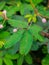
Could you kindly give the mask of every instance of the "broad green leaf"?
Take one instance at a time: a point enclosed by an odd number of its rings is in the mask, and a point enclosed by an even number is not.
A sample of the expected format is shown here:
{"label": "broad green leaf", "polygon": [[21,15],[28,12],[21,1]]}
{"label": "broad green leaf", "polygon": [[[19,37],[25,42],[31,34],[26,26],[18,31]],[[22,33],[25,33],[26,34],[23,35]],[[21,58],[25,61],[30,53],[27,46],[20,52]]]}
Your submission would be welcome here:
{"label": "broad green leaf", "polygon": [[17,32],[10,36],[8,40],[5,42],[4,47],[7,48],[11,47],[15,44],[20,41],[21,38],[24,31],[25,30],[18,30]]}
{"label": "broad green leaf", "polygon": [[8,22],[11,26],[19,28],[27,28],[28,24],[27,22],[18,20],[10,19],[9,18]]}
{"label": "broad green leaf", "polygon": [[5,64],[8,65],[13,65],[13,63],[10,59],[6,58],[3,59]]}
{"label": "broad green leaf", "polygon": [[33,61],[31,56],[32,55],[28,54],[25,56],[25,60],[28,64],[32,64]]}
{"label": "broad green leaf", "polygon": [[32,36],[31,35],[27,30],[24,34],[24,35],[20,42],[20,53],[23,55],[29,54],[27,53],[30,51],[32,44]]}
{"label": "broad green leaf", "polygon": [[49,54],[47,55],[46,56],[42,61],[42,65],[49,65]]}
{"label": "broad green leaf", "polygon": [[1,57],[0,59],[0,65],[4,64],[3,63],[3,61]]}
{"label": "broad green leaf", "polygon": [[7,2],[2,1],[1,3],[0,1],[0,9],[1,11],[4,7],[6,3]]}
{"label": "broad green leaf", "polygon": [[20,58],[19,57],[19,54],[13,54],[15,55],[10,54],[6,54],[5,57],[9,59],[13,59],[11,60],[16,59]]}
{"label": "broad green leaf", "polygon": [[40,35],[41,30],[42,32],[42,27],[38,26],[40,25],[33,24],[35,25],[30,26],[30,30],[29,30],[35,38],[41,42],[45,41],[44,40],[43,36]]}
{"label": "broad green leaf", "polygon": [[17,65],[22,65],[23,63],[24,57],[20,55],[20,56],[17,60]]}

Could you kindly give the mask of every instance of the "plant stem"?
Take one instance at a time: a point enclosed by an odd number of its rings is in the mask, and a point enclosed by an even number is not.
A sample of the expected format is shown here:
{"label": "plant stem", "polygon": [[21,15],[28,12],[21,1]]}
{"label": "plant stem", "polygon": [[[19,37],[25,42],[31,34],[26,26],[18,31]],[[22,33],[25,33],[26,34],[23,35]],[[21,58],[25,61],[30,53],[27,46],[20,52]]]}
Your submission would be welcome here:
{"label": "plant stem", "polygon": [[30,3],[34,10],[34,12],[37,16],[38,15],[38,11],[35,6],[32,2],[32,0],[30,0]]}
{"label": "plant stem", "polygon": [[49,33],[41,32],[41,35],[49,39]]}
{"label": "plant stem", "polygon": [[49,9],[49,0],[48,0],[48,4],[47,6]]}

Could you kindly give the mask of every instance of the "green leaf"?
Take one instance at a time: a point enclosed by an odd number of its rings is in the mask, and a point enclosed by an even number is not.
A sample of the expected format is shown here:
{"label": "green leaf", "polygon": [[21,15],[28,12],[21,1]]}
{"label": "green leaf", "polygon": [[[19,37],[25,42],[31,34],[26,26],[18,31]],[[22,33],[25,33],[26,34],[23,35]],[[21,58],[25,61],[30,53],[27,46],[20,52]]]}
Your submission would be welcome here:
{"label": "green leaf", "polygon": [[35,6],[43,1],[44,0],[32,0],[32,1]]}
{"label": "green leaf", "polygon": [[33,41],[32,47],[31,50],[33,51],[37,51],[39,49],[39,45],[37,41]]}
{"label": "green leaf", "polygon": [[17,44],[16,44],[7,50],[7,53],[12,54],[14,54],[19,51],[19,47],[20,43],[19,43]]}
{"label": "green leaf", "polygon": [[10,17],[16,13],[17,10],[18,12],[18,7],[14,6],[10,6],[8,10],[7,11],[7,16]]}
{"label": "green leaf", "polygon": [[31,56],[32,55],[28,54],[25,56],[25,60],[28,64],[32,64],[33,61]]}
{"label": "green leaf", "polygon": [[14,59],[18,59],[19,58],[19,54],[13,54],[15,55],[10,54],[6,54],[5,56],[6,58],[14,60]]}
{"label": "green leaf", "polygon": [[33,9],[31,5],[29,4],[23,3],[21,6],[20,11],[21,15],[25,15],[31,13],[29,12],[34,10]]}
{"label": "green leaf", "polygon": [[30,2],[30,0],[25,0],[26,2]]}
{"label": "green leaf", "polygon": [[18,31],[9,37],[9,38],[5,43],[4,47],[7,48],[11,47],[15,44],[20,41],[21,38],[24,31],[25,30],[18,30]]}
{"label": "green leaf", "polygon": [[13,63],[10,59],[6,58],[3,59],[5,64],[8,65],[13,65]]}
{"label": "green leaf", "polygon": [[32,44],[32,36],[31,35],[27,30],[24,34],[24,35],[20,42],[20,53],[23,55],[29,54],[27,53],[30,51]]}
{"label": "green leaf", "polygon": [[18,20],[10,19],[9,18],[8,22],[11,26],[19,28],[27,28],[28,24],[27,22]]}
{"label": "green leaf", "polygon": [[0,65],[4,64],[3,63],[3,61],[1,57],[0,59]]}
{"label": "green leaf", "polygon": [[10,36],[10,33],[6,31],[2,32],[0,32],[0,39],[4,39]]}
{"label": "green leaf", "polygon": [[35,38],[41,42],[45,41],[44,40],[43,36],[40,35],[41,30],[42,32],[42,27],[38,26],[40,25],[33,24],[35,25],[30,26],[30,30],[29,30]]}
{"label": "green leaf", "polygon": [[46,9],[46,7],[41,5],[42,6],[37,6],[37,8],[40,14],[42,14],[44,16],[49,17],[49,12],[48,14],[49,10]]}
{"label": "green leaf", "polygon": [[20,56],[17,60],[17,65],[22,65],[23,63],[24,57],[20,55]]}
{"label": "green leaf", "polygon": [[6,3],[7,2],[2,1],[1,3],[0,1],[0,9],[1,11],[4,7]]}
{"label": "green leaf", "polygon": [[46,56],[42,61],[42,65],[49,65],[49,54],[47,55]]}

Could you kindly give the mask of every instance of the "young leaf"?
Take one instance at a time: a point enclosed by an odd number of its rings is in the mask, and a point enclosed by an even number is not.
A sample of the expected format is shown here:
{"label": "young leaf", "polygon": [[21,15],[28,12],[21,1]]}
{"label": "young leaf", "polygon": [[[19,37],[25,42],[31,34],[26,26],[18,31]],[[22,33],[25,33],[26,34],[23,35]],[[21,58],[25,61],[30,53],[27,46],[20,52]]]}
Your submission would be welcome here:
{"label": "young leaf", "polygon": [[11,26],[19,28],[27,28],[28,24],[27,22],[18,20],[9,19],[8,22]]}
{"label": "young leaf", "polygon": [[5,64],[8,65],[13,65],[13,63],[10,59],[6,58],[3,59]]}
{"label": "young leaf", "polygon": [[30,54],[28,54],[25,56],[25,60],[28,64],[32,64],[33,60],[32,62],[32,58]]}
{"label": "young leaf", "polygon": [[19,50],[22,55],[24,55],[28,54],[29,50],[30,51],[32,44],[32,36],[31,35],[27,30],[24,34],[24,35],[21,41],[20,42],[20,50]]}
{"label": "young leaf", "polygon": [[4,47],[7,48],[11,47],[15,44],[20,41],[21,38],[24,31],[25,30],[18,30],[17,32],[10,36],[10,38],[5,42]]}

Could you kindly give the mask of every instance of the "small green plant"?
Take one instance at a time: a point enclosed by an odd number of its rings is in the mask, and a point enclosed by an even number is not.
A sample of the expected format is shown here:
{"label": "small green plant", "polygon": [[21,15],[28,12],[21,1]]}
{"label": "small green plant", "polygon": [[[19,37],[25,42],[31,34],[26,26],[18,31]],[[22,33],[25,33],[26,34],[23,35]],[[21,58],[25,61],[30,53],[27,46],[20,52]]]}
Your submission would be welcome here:
{"label": "small green plant", "polygon": [[2,1],[4,0],[0,1],[0,65],[21,65],[25,64],[25,63],[29,65],[31,64],[33,65],[34,63],[34,59],[33,55],[34,57],[33,51],[38,51],[42,46],[42,53],[47,56],[45,57],[40,61],[42,65],[49,65],[49,53],[48,55],[49,51],[49,0],[48,1],[46,0],[13,0],[15,1],[11,0],[6,0]]}

